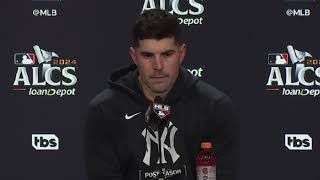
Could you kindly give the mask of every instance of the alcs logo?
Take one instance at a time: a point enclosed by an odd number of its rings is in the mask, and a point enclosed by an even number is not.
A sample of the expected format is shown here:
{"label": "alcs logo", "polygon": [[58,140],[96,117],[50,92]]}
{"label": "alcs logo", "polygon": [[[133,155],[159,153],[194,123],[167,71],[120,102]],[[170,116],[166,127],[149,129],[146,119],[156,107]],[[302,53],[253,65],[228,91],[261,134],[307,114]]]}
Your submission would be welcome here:
{"label": "alcs logo", "polygon": [[59,150],[59,141],[58,137],[54,134],[32,134],[32,146],[37,150]]}
{"label": "alcs logo", "polygon": [[[145,0],[143,6],[142,11],[147,10],[158,8],[164,10],[170,10],[169,13],[179,15],[178,19],[180,24],[184,24],[188,26],[202,24],[204,19],[202,16],[203,12],[204,14],[204,8],[205,10],[203,3],[204,0],[200,0],[196,1],[196,0],[184,0],[186,1],[184,2],[183,2],[179,0],[170,0],[169,2],[166,0]],[[187,6],[186,3],[185,2],[188,1],[187,2]]]}
{"label": "alcs logo", "polygon": [[312,138],[307,134],[285,134],[285,146],[290,150],[312,150]]}
{"label": "alcs logo", "polygon": [[287,96],[311,96],[315,97],[320,96],[320,58],[314,58],[310,53],[306,51],[301,51],[296,49],[291,45],[287,45],[287,52],[277,53],[268,53],[268,63],[270,66],[270,71],[268,79],[266,85],[266,89],[270,92],[276,92],[282,95]]}
{"label": "alcs logo", "polygon": [[26,53],[14,53],[14,63],[17,67],[15,78],[13,84],[13,90],[22,91],[27,91],[28,94],[34,96],[58,96],[62,97],[66,95],[67,96],[74,96],[76,90],[75,86],[77,82],[76,70],[77,60],[73,59],[64,59],[60,58],[58,54],[54,52],[41,49],[38,45],[33,45],[34,53],[30,52]]}

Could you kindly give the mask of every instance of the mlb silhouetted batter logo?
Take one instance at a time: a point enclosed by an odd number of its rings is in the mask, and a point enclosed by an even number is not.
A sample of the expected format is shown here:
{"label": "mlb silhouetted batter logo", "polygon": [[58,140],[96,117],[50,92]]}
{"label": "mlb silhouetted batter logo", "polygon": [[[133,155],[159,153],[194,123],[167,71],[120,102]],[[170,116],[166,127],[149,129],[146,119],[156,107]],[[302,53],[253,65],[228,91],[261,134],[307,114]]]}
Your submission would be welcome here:
{"label": "mlb silhouetted batter logo", "polygon": [[42,49],[37,45],[33,46],[34,53],[14,53],[14,63],[17,67],[15,78],[13,84],[13,90],[17,90],[24,91],[28,89],[28,94],[34,96],[59,96],[61,97],[66,96],[75,95],[75,89],[74,87],[77,82],[76,70],[76,66],[77,62],[75,59],[64,59],[60,58],[56,52]]}
{"label": "mlb silhouetted batter logo", "polygon": [[[154,147],[158,149],[160,143],[160,147],[161,147],[160,152],[160,156],[157,161],[158,162],[155,163],[160,164],[160,158],[161,158],[161,163],[165,165],[168,161],[165,156],[165,151],[167,151],[170,155],[172,162],[174,163],[179,159],[180,155],[176,152],[175,145],[175,135],[178,130],[172,123],[173,122],[169,122],[169,125],[165,127],[161,135],[159,135],[158,131],[156,131],[150,130],[146,128],[142,131],[142,135],[145,139],[146,143],[146,149],[145,154],[143,160],[144,164],[150,166],[151,162],[151,151]],[[164,143],[168,137],[169,138],[168,140],[169,144]],[[160,142],[159,143],[159,138],[160,140]]]}

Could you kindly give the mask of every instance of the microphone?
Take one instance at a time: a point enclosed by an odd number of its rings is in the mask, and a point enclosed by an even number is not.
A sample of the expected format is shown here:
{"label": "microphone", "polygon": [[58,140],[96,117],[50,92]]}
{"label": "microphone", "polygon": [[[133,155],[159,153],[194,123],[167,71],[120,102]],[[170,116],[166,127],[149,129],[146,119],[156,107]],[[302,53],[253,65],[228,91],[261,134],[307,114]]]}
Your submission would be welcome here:
{"label": "microphone", "polygon": [[156,96],[153,103],[150,104],[145,114],[145,120],[148,124],[152,130],[156,131],[159,130],[160,126],[161,125],[166,123],[168,118],[171,113],[170,110],[170,106],[165,104],[160,96]]}
{"label": "microphone", "polygon": [[[165,104],[160,96],[156,96],[153,103],[150,104],[145,114],[145,120],[148,125],[154,132],[158,132],[158,157],[152,161],[152,162],[156,163],[158,159],[160,160],[160,164],[158,165],[162,166],[162,157],[164,152],[162,152],[161,138],[160,137],[163,132],[165,127],[168,122],[169,115],[171,114],[170,110],[170,106]],[[158,178],[161,179],[165,176],[163,174],[159,174]],[[158,166],[157,164],[154,165]]]}

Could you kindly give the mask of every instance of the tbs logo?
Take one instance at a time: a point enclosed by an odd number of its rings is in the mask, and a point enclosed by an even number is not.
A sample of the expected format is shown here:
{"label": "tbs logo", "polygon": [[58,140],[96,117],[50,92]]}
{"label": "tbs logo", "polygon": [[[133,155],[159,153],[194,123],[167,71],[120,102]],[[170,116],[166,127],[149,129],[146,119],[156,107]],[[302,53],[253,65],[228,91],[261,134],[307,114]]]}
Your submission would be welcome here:
{"label": "tbs logo", "polygon": [[37,150],[59,150],[59,141],[58,137],[54,134],[32,134],[32,146]]}
{"label": "tbs logo", "polygon": [[290,150],[312,150],[312,138],[307,134],[285,134],[285,146]]}

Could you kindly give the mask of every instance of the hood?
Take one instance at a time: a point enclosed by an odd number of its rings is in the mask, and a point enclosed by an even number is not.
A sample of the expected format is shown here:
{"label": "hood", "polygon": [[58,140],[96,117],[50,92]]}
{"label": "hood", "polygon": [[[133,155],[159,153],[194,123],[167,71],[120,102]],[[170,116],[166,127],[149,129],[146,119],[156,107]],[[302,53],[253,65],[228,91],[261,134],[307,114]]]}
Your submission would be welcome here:
{"label": "hood", "polygon": [[[144,96],[139,87],[138,82],[138,77],[139,73],[136,64],[132,64],[128,66],[115,71],[112,73],[108,82],[111,88],[118,88],[124,92],[129,94],[140,101],[142,101],[145,103],[150,103],[150,101]],[[180,100],[181,97],[191,95],[194,88],[192,88],[198,81],[199,79],[190,73],[182,66],[180,66],[178,78],[177,79],[166,98],[165,97],[164,102],[170,105],[173,105]]]}

